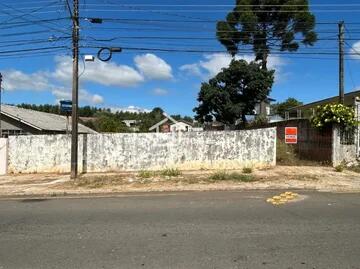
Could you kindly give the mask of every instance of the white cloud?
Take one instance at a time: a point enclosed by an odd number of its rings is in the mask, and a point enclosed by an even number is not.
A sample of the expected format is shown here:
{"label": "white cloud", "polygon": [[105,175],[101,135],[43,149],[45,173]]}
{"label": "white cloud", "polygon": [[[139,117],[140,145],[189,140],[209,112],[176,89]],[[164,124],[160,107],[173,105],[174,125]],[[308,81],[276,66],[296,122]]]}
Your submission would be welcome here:
{"label": "white cloud", "polygon": [[135,65],[142,74],[149,79],[160,80],[168,80],[173,78],[171,65],[168,64],[162,59],[153,54],[147,54],[139,55],[134,58]]}
{"label": "white cloud", "polygon": [[122,107],[124,108],[118,107],[114,107],[110,108],[113,113],[118,112],[125,112],[138,113],[142,113],[146,112],[147,113],[151,112],[151,110],[139,107],[133,106],[129,106],[127,107]]}
{"label": "white cloud", "polygon": [[351,50],[350,48],[350,53],[352,54],[351,56],[352,58],[360,60],[360,41],[359,41],[357,42],[356,42],[353,44]]}
{"label": "white cloud", "polygon": [[[119,65],[115,63],[111,62],[103,62],[97,60],[97,61],[86,63],[85,70],[79,79],[83,82],[93,82],[101,84],[107,86],[111,86],[128,87],[135,86],[144,81],[144,79],[142,75],[132,67],[125,65]],[[65,83],[69,83],[72,78],[72,61],[71,57],[67,56],[59,56],[55,58],[56,63],[56,67],[55,71],[50,75],[57,80]],[[80,64],[79,68],[81,73],[82,66]]]}
{"label": "white cloud", "polygon": [[[209,78],[213,77],[220,72],[222,68],[228,67],[232,59],[231,55],[224,53],[216,53],[212,54],[203,55],[204,59],[196,63],[189,64],[181,66],[179,70],[184,71],[191,75],[197,76],[205,80],[209,79]],[[283,59],[278,56],[269,56],[268,61],[268,68],[277,70],[277,77],[281,72],[282,67],[287,63]],[[243,59],[249,62],[255,59],[253,55],[240,55],[235,57],[236,60]]]}
{"label": "white cloud", "polygon": [[23,73],[22,71],[16,70],[7,70],[3,71],[2,70],[4,81],[3,85],[5,89],[11,91],[18,90],[22,90],[41,91],[49,89],[49,82],[46,76],[43,72],[38,72],[30,74]]}
{"label": "white cloud", "polygon": [[[79,71],[81,75],[80,79],[80,83],[92,82],[101,85],[117,87],[133,87],[145,82],[148,79],[169,79],[173,78],[172,69],[165,61],[153,54],[144,54],[134,58],[136,68],[126,65],[122,65],[111,62],[106,62],[98,61],[86,63],[85,70],[81,62],[79,65]],[[62,99],[71,99],[70,91],[72,79],[72,70],[73,66],[71,57],[67,56],[58,56],[54,58],[55,63],[55,67],[53,71],[46,70],[42,70],[32,73],[26,73],[22,71],[13,69],[9,70],[3,70],[4,80],[4,88],[13,91],[18,90],[41,91],[48,91],[52,93],[57,100]],[[79,91],[79,100],[89,104],[100,104],[104,102],[104,98],[98,94],[92,94],[84,89]],[[155,89],[153,94],[164,95],[166,90],[160,89]],[[126,109],[133,110],[131,107]],[[134,107],[135,111],[138,108]]]}
{"label": "white cloud", "polygon": [[[79,89],[79,100],[83,102],[96,105],[96,104],[100,104],[104,103],[104,101],[103,97],[97,94],[92,94],[87,91],[83,89]],[[71,100],[71,90],[63,87],[62,88],[58,88],[53,90],[52,93],[56,98],[56,102],[66,99]]]}
{"label": "white cloud", "polygon": [[184,65],[179,68],[181,71],[185,71],[187,73],[193,75],[202,77],[200,76],[202,76],[202,72],[199,64],[195,63],[193,64],[188,64]]}
{"label": "white cloud", "polygon": [[155,88],[152,92],[154,95],[163,96],[168,94],[168,90],[160,88]]}

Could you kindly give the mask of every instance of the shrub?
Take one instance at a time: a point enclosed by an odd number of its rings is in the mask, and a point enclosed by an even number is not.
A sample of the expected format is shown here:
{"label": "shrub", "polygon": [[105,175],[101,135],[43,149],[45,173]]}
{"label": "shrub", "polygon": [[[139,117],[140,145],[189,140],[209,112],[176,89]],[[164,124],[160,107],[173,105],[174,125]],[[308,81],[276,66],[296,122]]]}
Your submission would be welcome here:
{"label": "shrub", "polygon": [[242,170],[243,173],[247,174],[251,174],[253,171],[254,170],[250,167],[244,167]]}
{"label": "shrub", "polygon": [[321,129],[332,126],[333,124],[337,124],[341,127],[346,129],[350,129],[358,125],[358,122],[355,118],[355,112],[353,108],[346,106],[342,104],[325,104],[327,105],[317,107],[316,115],[311,120],[312,125],[317,128]]}
{"label": "shrub", "polygon": [[180,176],[182,174],[180,170],[176,168],[169,168],[167,169],[166,169],[160,172],[162,173],[159,173],[163,176],[173,177]]}

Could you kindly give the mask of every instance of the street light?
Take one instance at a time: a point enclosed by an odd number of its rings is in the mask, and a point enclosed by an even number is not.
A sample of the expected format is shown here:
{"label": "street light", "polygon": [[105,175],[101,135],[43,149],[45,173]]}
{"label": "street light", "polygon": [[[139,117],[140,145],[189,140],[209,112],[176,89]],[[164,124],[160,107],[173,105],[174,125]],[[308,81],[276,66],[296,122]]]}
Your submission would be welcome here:
{"label": "street light", "polygon": [[[112,53],[118,53],[122,52],[122,48],[118,47],[104,47],[100,49],[97,54],[97,58],[102,61],[105,62],[109,61],[112,57]],[[104,57],[103,55],[104,53],[108,53],[108,55]]]}

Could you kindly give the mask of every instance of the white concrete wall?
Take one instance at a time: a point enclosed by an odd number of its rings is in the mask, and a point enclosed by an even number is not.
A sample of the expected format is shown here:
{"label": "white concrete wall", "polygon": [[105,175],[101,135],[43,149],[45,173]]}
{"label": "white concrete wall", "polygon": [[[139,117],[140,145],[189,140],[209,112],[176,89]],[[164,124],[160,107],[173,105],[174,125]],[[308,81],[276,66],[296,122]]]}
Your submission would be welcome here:
{"label": "white concrete wall", "polygon": [[351,145],[345,145],[341,144],[341,140],[340,131],[339,127],[334,127],[333,130],[333,134],[332,155],[332,162],[333,166],[336,166],[342,163],[352,163],[357,161],[357,145],[355,140],[355,144]]}
{"label": "white concrete wall", "polygon": [[[216,169],[237,168],[247,165],[275,165],[276,159],[276,128],[240,131],[210,132],[166,133],[120,134],[100,134],[80,136],[79,143],[79,171],[94,172],[119,171],[133,171],[145,169],[158,170],[170,167],[177,167],[181,169],[194,169],[209,168]],[[70,136],[62,135],[42,136],[15,136],[9,138],[9,172],[18,173],[51,172],[69,172],[70,166]]]}
{"label": "white concrete wall", "polygon": [[4,175],[7,174],[8,162],[8,142],[6,138],[0,138],[0,175]]}

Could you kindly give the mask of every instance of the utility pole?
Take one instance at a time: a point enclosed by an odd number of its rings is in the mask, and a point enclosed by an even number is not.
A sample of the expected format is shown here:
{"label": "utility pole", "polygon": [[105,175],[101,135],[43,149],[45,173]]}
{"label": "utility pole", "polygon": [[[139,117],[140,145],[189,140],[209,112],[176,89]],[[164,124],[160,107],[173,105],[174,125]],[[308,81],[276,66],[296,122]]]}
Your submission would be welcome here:
{"label": "utility pole", "polygon": [[339,29],[339,102],[340,104],[344,104],[344,42],[345,44],[344,37],[344,21],[340,21],[338,25]]}
{"label": "utility pole", "polygon": [[71,154],[71,178],[76,180],[78,173],[78,98],[79,78],[78,74],[79,56],[79,0],[73,0],[73,14],[72,18],[73,24],[72,38],[73,48],[73,72],[72,95],[72,125]]}

